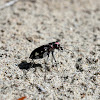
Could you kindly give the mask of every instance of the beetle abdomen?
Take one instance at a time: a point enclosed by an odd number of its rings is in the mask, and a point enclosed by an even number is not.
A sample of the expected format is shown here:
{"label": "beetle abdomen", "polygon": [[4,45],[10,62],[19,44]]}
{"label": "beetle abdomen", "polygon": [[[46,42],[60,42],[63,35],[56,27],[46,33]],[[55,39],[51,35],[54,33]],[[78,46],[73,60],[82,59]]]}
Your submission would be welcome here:
{"label": "beetle abdomen", "polygon": [[48,47],[43,45],[43,46],[40,47],[35,49],[36,50],[31,51],[33,52],[31,53],[29,58],[32,59],[40,59],[46,56],[47,56],[48,52]]}

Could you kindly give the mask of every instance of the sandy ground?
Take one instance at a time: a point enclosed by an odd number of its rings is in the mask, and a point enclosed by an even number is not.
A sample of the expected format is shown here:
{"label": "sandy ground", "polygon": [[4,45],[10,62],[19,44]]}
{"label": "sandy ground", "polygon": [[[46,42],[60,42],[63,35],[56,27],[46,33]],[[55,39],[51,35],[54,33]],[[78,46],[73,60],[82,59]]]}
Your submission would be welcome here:
{"label": "sandy ground", "polygon": [[[19,0],[17,3],[9,7],[0,10],[0,100],[16,100],[21,97],[26,96],[26,100],[100,100],[100,0]],[[36,48],[42,45],[46,44],[50,42],[56,41],[56,39],[61,39],[60,43],[64,50],[63,52],[55,50],[55,57],[58,63],[57,67],[52,65],[52,56],[50,56],[47,67],[46,72],[45,71],[45,66],[44,61],[46,58],[40,60],[35,60],[35,64],[34,67],[30,68],[31,64],[31,60],[29,58],[31,52]],[[11,0],[0,0],[0,6],[4,4]]]}

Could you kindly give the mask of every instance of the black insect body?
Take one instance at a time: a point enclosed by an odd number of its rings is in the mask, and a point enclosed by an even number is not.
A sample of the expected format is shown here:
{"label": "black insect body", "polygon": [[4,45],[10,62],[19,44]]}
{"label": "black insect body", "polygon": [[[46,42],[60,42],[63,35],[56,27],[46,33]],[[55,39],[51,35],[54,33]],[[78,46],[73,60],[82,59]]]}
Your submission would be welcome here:
{"label": "black insect body", "polygon": [[44,45],[41,46],[32,51],[32,53],[31,53],[29,58],[33,60],[34,59],[39,59],[43,58],[47,56],[49,57],[50,52],[51,53],[54,60],[56,62],[54,55],[54,51],[55,49],[62,50],[63,50],[59,43],[59,41],[55,41],[57,42],[52,42],[48,44]]}

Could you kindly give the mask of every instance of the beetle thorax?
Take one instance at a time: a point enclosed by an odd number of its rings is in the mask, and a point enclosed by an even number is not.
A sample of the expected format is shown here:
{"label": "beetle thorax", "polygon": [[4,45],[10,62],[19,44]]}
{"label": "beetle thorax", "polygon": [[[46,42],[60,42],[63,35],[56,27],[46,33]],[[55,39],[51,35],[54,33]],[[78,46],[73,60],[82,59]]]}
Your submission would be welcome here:
{"label": "beetle thorax", "polygon": [[60,45],[57,41],[53,46],[54,49],[59,49]]}

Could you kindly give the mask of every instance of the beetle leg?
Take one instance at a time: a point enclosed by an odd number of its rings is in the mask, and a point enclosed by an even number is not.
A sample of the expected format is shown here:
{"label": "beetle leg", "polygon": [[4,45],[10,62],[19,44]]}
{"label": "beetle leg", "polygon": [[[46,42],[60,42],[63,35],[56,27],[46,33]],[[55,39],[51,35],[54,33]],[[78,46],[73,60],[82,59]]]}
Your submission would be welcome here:
{"label": "beetle leg", "polygon": [[50,52],[48,53],[47,54],[47,58],[45,62],[45,64],[47,64],[49,57]]}
{"label": "beetle leg", "polygon": [[34,64],[34,63],[34,59],[31,65],[32,68]]}
{"label": "beetle leg", "polygon": [[46,83],[46,74],[47,66],[47,62],[49,57],[50,51],[47,55],[47,60],[45,62],[45,73],[44,80]]}
{"label": "beetle leg", "polygon": [[48,61],[49,56],[49,52],[48,54],[47,61]]}
{"label": "beetle leg", "polygon": [[56,62],[56,60],[54,56],[54,51],[52,51],[52,56],[55,62]]}
{"label": "beetle leg", "polygon": [[[55,62],[57,68],[57,62],[54,55],[54,51],[52,51],[52,56]],[[53,59],[52,61],[52,66],[53,64]]]}

